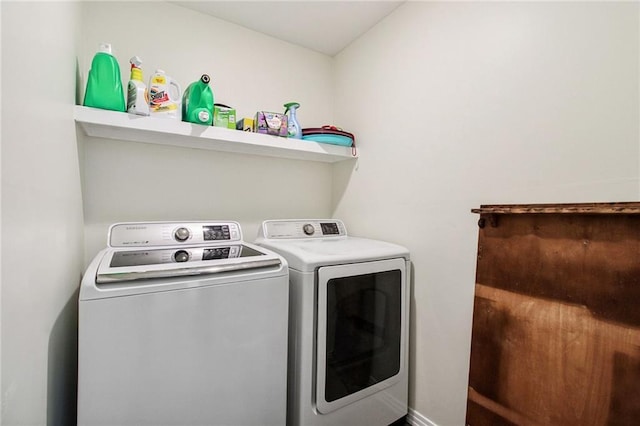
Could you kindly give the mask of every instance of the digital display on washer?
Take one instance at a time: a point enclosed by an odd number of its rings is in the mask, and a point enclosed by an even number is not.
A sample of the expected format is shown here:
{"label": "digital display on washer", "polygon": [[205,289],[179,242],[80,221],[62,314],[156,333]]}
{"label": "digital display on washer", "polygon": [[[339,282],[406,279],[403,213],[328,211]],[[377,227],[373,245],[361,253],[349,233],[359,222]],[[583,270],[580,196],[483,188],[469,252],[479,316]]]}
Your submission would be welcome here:
{"label": "digital display on washer", "polygon": [[229,257],[230,247],[221,247],[219,248],[204,249],[202,257],[202,260],[225,259]]}
{"label": "digital display on washer", "polygon": [[232,246],[214,247],[183,249],[170,249],[127,251],[115,252],[109,264],[111,268],[149,265],[157,265],[178,262],[185,262],[191,260],[200,260],[204,261],[257,256],[264,255],[263,253],[243,245],[236,245]]}
{"label": "digital display on washer", "polygon": [[339,230],[337,224],[338,223],[332,222],[334,223],[320,223],[322,232],[323,235],[339,235]]}
{"label": "digital display on washer", "polygon": [[232,250],[232,247],[207,248],[203,249],[202,260],[225,259],[231,257],[247,257],[264,255],[265,254],[258,251],[245,246],[234,246],[234,248],[239,248],[239,252],[236,250]]}
{"label": "digital display on washer", "polygon": [[205,241],[224,240],[229,240],[230,236],[229,225],[213,225],[211,226],[203,226],[203,238]]}

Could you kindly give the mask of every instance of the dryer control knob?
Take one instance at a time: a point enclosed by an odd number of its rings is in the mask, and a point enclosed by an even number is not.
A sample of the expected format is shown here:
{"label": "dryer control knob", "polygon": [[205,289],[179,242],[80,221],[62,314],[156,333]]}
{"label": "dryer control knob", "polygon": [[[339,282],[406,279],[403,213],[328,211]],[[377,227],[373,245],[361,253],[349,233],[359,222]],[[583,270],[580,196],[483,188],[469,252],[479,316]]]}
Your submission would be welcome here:
{"label": "dryer control knob", "polygon": [[303,227],[303,231],[305,234],[310,236],[314,234],[315,230],[312,224],[305,224]]}
{"label": "dryer control knob", "polygon": [[173,257],[176,262],[184,262],[188,261],[190,257],[188,252],[183,250],[179,250],[174,253]]}
{"label": "dryer control knob", "polygon": [[174,238],[178,241],[182,242],[187,240],[190,236],[190,230],[184,227],[182,227],[177,229],[174,233]]}

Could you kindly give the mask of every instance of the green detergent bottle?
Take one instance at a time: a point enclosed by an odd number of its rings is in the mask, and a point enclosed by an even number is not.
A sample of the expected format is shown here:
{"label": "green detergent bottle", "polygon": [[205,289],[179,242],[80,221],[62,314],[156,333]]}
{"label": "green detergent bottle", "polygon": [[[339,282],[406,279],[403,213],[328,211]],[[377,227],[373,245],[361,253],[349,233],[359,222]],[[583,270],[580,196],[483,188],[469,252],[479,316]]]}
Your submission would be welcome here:
{"label": "green detergent bottle", "polygon": [[209,86],[210,78],[207,74],[203,74],[199,80],[190,84],[184,92],[182,100],[182,121],[206,125],[212,125],[213,118],[214,96],[211,87]]}
{"label": "green detergent bottle", "polygon": [[111,53],[111,45],[107,43],[103,43],[93,58],[88,78],[83,105],[91,107],[124,112],[126,109],[126,102],[120,72],[120,68],[116,59]]}

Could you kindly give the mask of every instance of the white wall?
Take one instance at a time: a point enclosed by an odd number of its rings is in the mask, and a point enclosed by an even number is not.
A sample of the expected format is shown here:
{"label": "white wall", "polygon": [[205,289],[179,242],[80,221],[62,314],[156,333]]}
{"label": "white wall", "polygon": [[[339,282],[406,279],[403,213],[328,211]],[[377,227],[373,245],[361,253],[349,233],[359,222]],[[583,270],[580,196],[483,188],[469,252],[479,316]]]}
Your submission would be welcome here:
{"label": "white wall", "polygon": [[410,405],[429,421],[441,426],[464,425],[474,283],[478,217],[470,213],[470,209],[487,203],[516,203],[638,200],[639,176],[639,3],[509,2],[458,3],[408,2],[337,56],[335,66],[336,122],[357,134],[360,156],[356,171],[339,165],[334,180],[335,216],[344,219],[352,233],[394,241],[409,247],[414,261]]}
{"label": "white wall", "polygon": [[[83,156],[83,186],[86,232],[86,263],[105,243],[108,224],[120,221],[204,219],[239,220],[247,240],[254,240],[261,220],[288,217],[331,216],[332,165],[312,162],[194,150],[81,137]],[[85,76],[99,42],[110,42],[121,67],[123,84],[129,80],[129,58],[136,54],[142,58],[146,80],[156,68],[162,68],[185,88],[203,73],[209,73],[216,101],[236,107],[240,117],[251,117],[259,110],[283,112],[283,103],[294,100],[300,103],[299,118],[304,127],[316,127],[333,121],[332,98],[331,58],[172,4],[157,2],[85,2],[83,8],[80,64]]]}
{"label": "white wall", "polygon": [[[212,76],[217,101],[234,105],[244,117],[260,110],[279,110],[285,101],[300,101],[300,118],[306,128],[333,122],[357,133],[361,156],[355,171],[350,163],[336,165],[199,151],[79,137],[86,228],[84,262],[103,246],[107,225],[122,220],[229,218],[240,221],[249,240],[263,218],[332,215],[344,219],[352,233],[394,241],[410,247],[414,262],[414,284],[411,406],[440,426],[463,424],[465,404],[477,227],[470,209],[482,203],[637,200],[639,184],[638,98],[639,16],[638,3],[407,3],[334,59],[175,6],[161,3],[1,3],[2,25],[2,311],[2,425],[63,424],[73,418],[76,290],[83,264],[82,215],[75,136],[72,115],[75,44],[79,46],[79,72],[84,77],[98,42],[111,41],[127,82],[129,56],[142,56],[146,77],[159,66],[186,86],[205,71]],[[173,22],[171,39],[152,38],[146,22]]]}
{"label": "white wall", "polygon": [[82,270],[83,239],[81,195],[73,111],[75,83],[77,3],[5,2],[1,3],[2,73],[2,301],[1,311],[2,363],[1,391],[2,405],[1,423],[7,425],[75,424],[77,337],[77,288]]}

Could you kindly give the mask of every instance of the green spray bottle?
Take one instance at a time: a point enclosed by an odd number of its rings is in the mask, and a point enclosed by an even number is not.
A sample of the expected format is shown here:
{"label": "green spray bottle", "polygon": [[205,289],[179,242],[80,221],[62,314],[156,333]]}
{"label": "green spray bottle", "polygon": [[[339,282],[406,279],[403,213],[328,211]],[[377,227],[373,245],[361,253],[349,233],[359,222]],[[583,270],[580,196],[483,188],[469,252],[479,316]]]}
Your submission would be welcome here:
{"label": "green spray bottle", "polygon": [[214,96],[211,87],[209,86],[210,78],[207,74],[203,74],[199,80],[190,84],[184,92],[182,100],[182,121],[206,125],[212,125],[213,117]]}
{"label": "green spray bottle", "polygon": [[107,43],[103,43],[94,57],[89,72],[83,105],[91,107],[124,112],[126,109],[126,102],[120,72],[120,68],[116,59],[111,53],[111,45]]}

